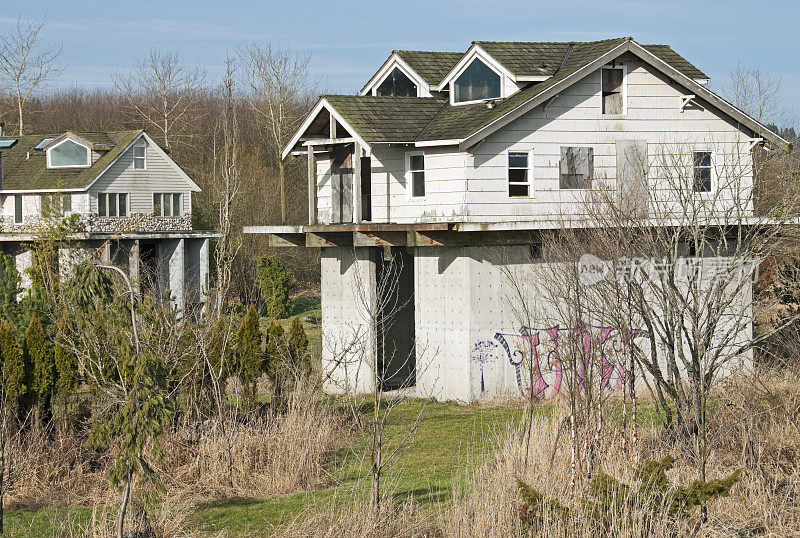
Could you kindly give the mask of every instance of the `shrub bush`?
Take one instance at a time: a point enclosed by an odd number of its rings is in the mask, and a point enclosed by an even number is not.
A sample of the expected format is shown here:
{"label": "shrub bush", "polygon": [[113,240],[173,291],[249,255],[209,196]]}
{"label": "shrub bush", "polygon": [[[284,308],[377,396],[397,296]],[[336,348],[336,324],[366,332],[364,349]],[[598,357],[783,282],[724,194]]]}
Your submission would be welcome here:
{"label": "shrub bush", "polygon": [[293,286],[293,279],[291,273],[283,267],[277,255],[265,256],[257,258],[257,280],[259,289],[266,306],[267,316],[281,320],[289,315],[291,306],[289,294]]}

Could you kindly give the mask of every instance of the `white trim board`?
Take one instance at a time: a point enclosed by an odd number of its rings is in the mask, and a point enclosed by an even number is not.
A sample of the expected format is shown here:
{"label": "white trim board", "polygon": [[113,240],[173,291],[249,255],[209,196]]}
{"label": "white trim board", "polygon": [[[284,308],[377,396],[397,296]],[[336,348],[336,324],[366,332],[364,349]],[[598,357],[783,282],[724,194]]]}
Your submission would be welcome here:
{"label": "white trim board", "polygon": [[323,96],[308,115],[282,152],[281,158],[285,159],[299,141],[303,134],[323,109],[327,110],[330,115],[336,119],[339,123],[367,152],[371,152],[371,145],[366,142],[358,133],[335,109]]}

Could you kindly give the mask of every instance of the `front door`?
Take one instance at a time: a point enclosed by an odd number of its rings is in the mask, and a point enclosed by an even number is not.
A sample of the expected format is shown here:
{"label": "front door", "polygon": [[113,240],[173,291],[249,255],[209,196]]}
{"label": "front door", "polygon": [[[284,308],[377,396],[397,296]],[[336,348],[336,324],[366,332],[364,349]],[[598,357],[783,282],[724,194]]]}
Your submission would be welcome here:
{"label": "front door", "polygon": [[343,150],[335,151],[331,156],[331,223],[353,223],[353,189],[352,191],[354,173],[353,166],[353,156],[351,151]]}

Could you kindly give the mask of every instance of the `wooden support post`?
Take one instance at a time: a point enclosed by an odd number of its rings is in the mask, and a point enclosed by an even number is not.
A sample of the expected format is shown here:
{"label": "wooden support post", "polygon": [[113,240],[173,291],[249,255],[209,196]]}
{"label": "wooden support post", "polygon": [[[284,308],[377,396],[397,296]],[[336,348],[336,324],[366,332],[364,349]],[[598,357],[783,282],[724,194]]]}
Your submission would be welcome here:
{"label": "wooden support post", "polygon": [[362,221],[361,186],[361,153],[362,153],[360,144],[357,141],[354,145],[354,150],[352,158],[353,172],[353,223],[359,223]]}
{"label": "wooden support post", "polygon": [[313,146],[309,145],[307,149],[308,163],[308,207],[309,225],[313,225],[317,223],[317,195],[316,172],[316,166],[313,151]]}

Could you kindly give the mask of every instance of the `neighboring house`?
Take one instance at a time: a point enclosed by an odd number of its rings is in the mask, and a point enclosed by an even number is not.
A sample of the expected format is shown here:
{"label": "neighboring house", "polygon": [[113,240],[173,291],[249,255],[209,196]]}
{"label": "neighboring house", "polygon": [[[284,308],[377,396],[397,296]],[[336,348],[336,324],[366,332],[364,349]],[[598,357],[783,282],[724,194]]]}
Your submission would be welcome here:
{"label": "neighboring house", "polygon": [[[522,265],[536,263],[531,237],[574,216],[580,223],[583,196],[595,181],[615,182],[619,192],[634,192],[649,180],[634,156],[653,166],[656,156],[670,151],[683,154],[693,168],[697,196],[720,190],[719,211],[737,196],[725,197],[723,175],[734,169],[740,174],[739,188],[752,187],[752,149],[757,145],[788,147],[786,141],[705,87],[709,77],[666,45],[640,45],[630,37],[583,43],[474,42],[465,53],[394,51],[358,95],[322,95],[283,153],[306,157],[309,168],[309,222],[308,226],[249,227],[247,233],[269,233],[272,245],[322,247],[323,362],[331,367],[333,346],[355,328],[391,344],[397,355],[421,356],[423,350],[438,349],[434,366],[422,368],[411,361],[395,373],[400,379],[416,375],[417,388],[445,399],[472,400],[483,394],[515,390],[518,374],[511,365],[489,367],[479,345],[502,331],[518,331],[490,268],[499,262],[498,252]],[[389,248],[405,261],[397,290],[403,306],[391,328],[364,327],[364,313],[355,298],[376,299],[375,283],[383,265],[381,248]],[[362,380],[348,379],[346,384],[334,372],[328,389],[345,386],[370,389]],[[630,196],[638,211],[647,211],[647,201]]]}
{"label": "neighboring house", "polygon": [[104,261],[111,261],[127,267],[133,283],[140,290],[150,289],[162,296],[167,292],[178,308],[203,303],[207,291],[209,239],[216,234],[192,230],[192,194],[201,190],[174,161],[143,130],[105,132],[69,132],[48,135],[0,136],[0,250],[15,257],[24,283],[30,282],[26,269],[31,265],[31,245],[43,231],[63,222],[65,247],[59,249],[59,261],[62,272],[68,271],[69,265],[93,255]]}

